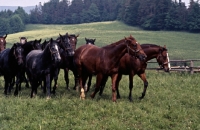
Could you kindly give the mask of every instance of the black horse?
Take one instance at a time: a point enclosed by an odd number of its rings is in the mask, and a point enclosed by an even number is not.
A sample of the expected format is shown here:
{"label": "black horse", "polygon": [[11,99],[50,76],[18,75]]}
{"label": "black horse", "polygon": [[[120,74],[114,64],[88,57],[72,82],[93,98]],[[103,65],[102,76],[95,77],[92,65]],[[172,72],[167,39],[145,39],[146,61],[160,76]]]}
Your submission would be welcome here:
{"label": "black horse", "polygon": [[51,39],[43,51],[39,50],[34,50],[29,53],[26,58],[26,64],[27,74],[29,78],[32,89],[31,92],[31,97],[33,97],[33,94],[37,94],[37,89],[40,84],[43,79],[45,83],[45,87],[47,88],[47,98],[50,98],[51,88],[51,73],[55,72],[55,71],[61,60],[60,53],[60,46],[61,42],[59,40],[55,40]]}
{"label": "black horse", "polygon": [[[30,51],[31,52],[33,50],[42,50],[41,45],[41,43],[40,43],[42,39],[36,40],[38,39],[36,39],[32,41],[28,41],[28,42],[25,40],[27,42],[21,43],[23,44],[22,46],[24,50],[24,63],[26,63],[26,57]],[[14,94],[14,95],[18,95],[18,90],[21,90],[21,84],[23,81],[27,84],[25,85],[28,89],[29,85],[28,81],[25,75],[25,65],[24,65],[20,75],[21,76],[16,78],[18,79],[19,77],[20,82],[19,80],[19,85],[17,86],[16,87]],[[22,37],[21,39],[25,39],[26,38]]]}
{"label": "black horse", "polygon": [[63,69],[64,71],[64,77],[66,82],[66,77],[68,77],[68,69],[70,65],[69,64],[69,59],[74,55],[74,51],[72,45],[71,47],[70,40],[71,36],[66,33],[65,35],[58,34],[61,35],[56,39],[62,43],[61,46],[60,52],[61,58],[61,63],[59,65],[59,69],[58,67],[52,75],[54,77],[52,77],[54,80],[54,84],[52,93],[55,94],[55,91],[57,87],[57,82],[60,69]]}
{"label": "black horse", "polygon": [[[13,48],[9,48],[2,51],[0,55],[0,72],[4,77],[5,83],[5,87],[4,94],[6,95],[11,92],[12,83],[13,83],[12,81],[15,77],[16,76],[20,74],[24,63],[23,57],[24,58],[23,52],[23,48],[21,43],[16,43],[11,47]],[[17,79],[16,84],[16,88],[19,84],[19,79]]]}
{"label": "black horse", "polygon": [[90,44],[95,45],[95,43],[96,39],[91,39],[85,38],[86,44]]}

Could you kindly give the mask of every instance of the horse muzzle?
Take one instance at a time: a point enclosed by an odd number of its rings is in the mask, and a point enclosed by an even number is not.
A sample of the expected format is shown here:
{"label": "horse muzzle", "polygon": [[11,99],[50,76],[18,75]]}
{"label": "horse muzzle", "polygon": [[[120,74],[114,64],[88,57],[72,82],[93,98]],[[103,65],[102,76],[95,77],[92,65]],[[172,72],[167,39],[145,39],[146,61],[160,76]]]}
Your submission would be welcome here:
{"label": "horse muzzle", "polygon": [[139,60],[144,61],[146,60],[147,56],[145,55],[140,55],[138,56]]}

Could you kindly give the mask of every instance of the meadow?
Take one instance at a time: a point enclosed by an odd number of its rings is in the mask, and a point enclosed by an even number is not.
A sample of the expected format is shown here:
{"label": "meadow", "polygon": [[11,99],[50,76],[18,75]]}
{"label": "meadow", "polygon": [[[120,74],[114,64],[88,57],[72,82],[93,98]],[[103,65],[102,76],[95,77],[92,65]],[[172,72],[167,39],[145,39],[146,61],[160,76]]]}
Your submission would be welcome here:
{"label": "meadow", "polygon": [[[26,129],[31,130],[44,130],[48,129],[63,130],[87,130],[91,129],[102,130],[106,129],[107,130],[120,130],[124,129],[131,130],[167,129],[196,130],[200,129],[200,86],[199,81],[200,73],[196,73],[192,75],[187,73],[178,73],[174,72],[168,73],[152,70],[147,70],[146,73],[149,84],[145,98],[141,100],[138,99],[142,92],[143,88],[143,82],[136,76],[134,77],[133,102],[129,102],[128,97],[129,88],[128,87],[128,76],[123,76],[119,88],[121,97],[115,104],[111,99],[111,83],[109,79],[107,82],[104,93],[101,97],[97,94],[95,98],[91,100],[90,95],[93,90],[92,88],[86,96],[86,100],[79,100],[79,93],[71,89],[74,85],[72,73],[70,71],[70,91],[65,89],[65,84],[62,70],[59,76],[58,87],[55,95],[48,101],[40,88],[38,88],[38,95],[34,98],[30,99],[30,88],[25,88],[23,84],[19,95],[15,97],[13,94],[6,96],[3,93],[4,82],[2,76],[0,79],[0,129],[5,130],[22,130]],[[128,26],[116,21],[110,22],[95,23],[72,25],[27,25],[25,31],[23,32],[12,34],[8,34],[7,39],[7,48],[11,47],[14,42],[19,42],[19,37],[25,36],[30,40],[38,39],[42,38],[42,40],[53,38],[57,38],[59,34],[64,34],[67,32],[70,34],[79,34],[77,48],[85,43],[85,38],[96,38],[96,45],[101,47],[102,46],[112,43],[130,35],[131,34],[140,43],[154,43],[162,46],[166,45],[167,46],[170,59],[200,59],[200,54],[198,49],[200,39],[199,34],[188,33],[186,32],[164,31],[146,31],[139,28]],[[91,84],[95,84],[95,78],[94,77]]]}

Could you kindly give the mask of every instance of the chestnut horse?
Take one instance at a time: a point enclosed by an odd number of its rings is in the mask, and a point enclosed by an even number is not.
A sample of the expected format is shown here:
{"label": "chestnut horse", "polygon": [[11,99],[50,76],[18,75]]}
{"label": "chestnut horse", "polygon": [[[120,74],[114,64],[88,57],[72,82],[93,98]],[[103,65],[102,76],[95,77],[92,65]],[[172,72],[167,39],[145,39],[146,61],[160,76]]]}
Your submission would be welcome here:
{"label": "chestnut horse", "polygon": [[[141,44],[141,46],[143,50],[147,56],[146,61],[141,61],[137,59],[126,54],[120,59],[119,69],[118,76],[116,84],[117,94],[117,98],[120,98],[120,96],[118,88],[119,83],[122,77],[122,75],[129,75],[129,90],[130,88],[129,96],[129,100],[132,101],[133,78],[136,73],[143,81],[144,83],[144,87],[141,98],[139,99],[143,99],[146,93],[146,90],[148,86],[148,82],[146,78],[145,69],[146,71],[147,64],[146,62],[154,58],[156,58],[157,61],[161,69],[162,68],[163,68],[165,72],[169,72],[170,65],[169,62],[168,52],[167,51],[166,46],[162,47],[154,44]],[[105,80],[101,83],[101,87],[99,95],[102,95],[103,90],[106,82],[107,81],[107,77],[105,77]]]}
{"label": "chestnut horse", "polygon": [[104,75],[111,76],[112,82],[112,100],[116,102],[116,85],[115,85],[118,73],[118,70],[119,62],[121,58],[124,54],[128,52],[131,56],[137,57],[142,60],[144,60],[146,56],[146,55],[143,51],[139,43],[131,36],[129,36],[133,38],[134,39],[129,38],[125,38],[119,41],[103,47],[99,47],[92,45],[89,44],[83,45],[77,49],[76,49],[74,57],[74,63],[76,67],[76,78],[78,78],[79,83],[81,92],[80,97],[80,98],[84,99],[85,95],[84,93],[84,89],[83,85],[85,85],[86,80],[88,76],[92,74],[97,75],[96,78],[96,86],[95,91],[91,94],[91,98],[94,98],[96,93],[99,91],[100,85],[101,82]]}
{"label": "chestnut horse", "polygon": [[6,40],[5,40],[7,36],[7,34],[4,36],[0,36],[0,52],[4,50],[6,47]]}

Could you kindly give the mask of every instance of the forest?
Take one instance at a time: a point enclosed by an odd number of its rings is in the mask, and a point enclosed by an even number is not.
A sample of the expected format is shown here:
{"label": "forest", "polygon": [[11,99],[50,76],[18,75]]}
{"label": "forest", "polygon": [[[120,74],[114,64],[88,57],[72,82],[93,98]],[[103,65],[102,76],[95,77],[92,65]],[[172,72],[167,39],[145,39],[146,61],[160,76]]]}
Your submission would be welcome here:
{"label": "forest", "polygon": [[133,26],[139,27],[145,30],[152,30],[156,31],[160,30],[185,31],[195,33],[200,33],[200,5],[198,1],[190,0],[190,3],[188,7],[186,7],[185,3],[180,0],[174,0],[176,1],[168,0],[72,0],[70,3],[69,0],[51,0],[42,5],[40,4],[36,5],[34,9],[30,11],[30,14],[28,14],[24,11],[22,7],[18,7],[14,12],[10,10],[5,10],[0,12],[0,35],[3,35],[7,33],[14,33],[19,32],[24,30],[26,24],[75,24],[97,22],[110,21],[114,21],[116,20],[121,21],[128,25]]}

